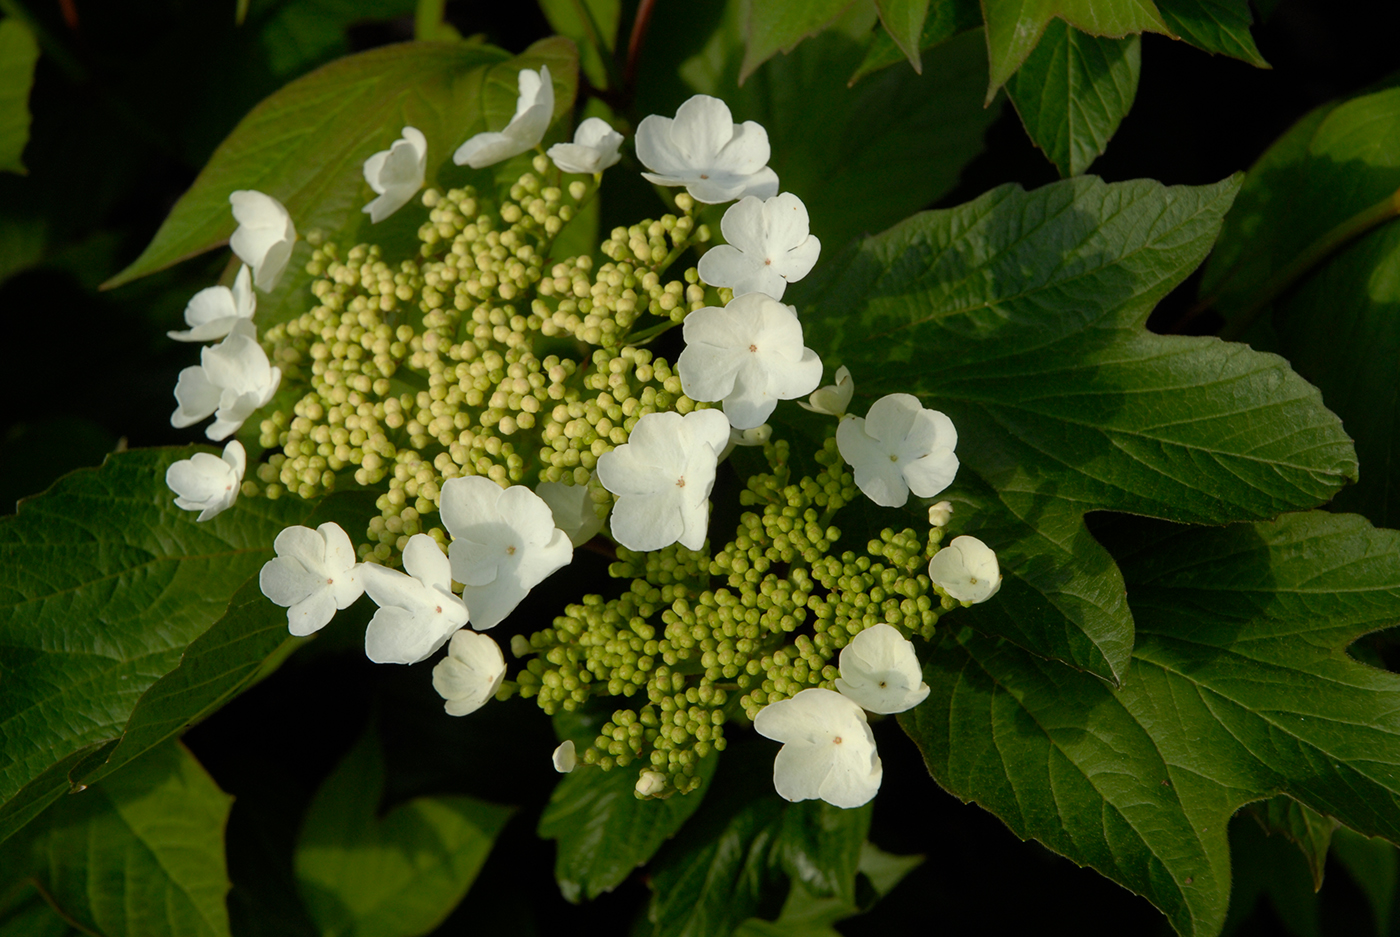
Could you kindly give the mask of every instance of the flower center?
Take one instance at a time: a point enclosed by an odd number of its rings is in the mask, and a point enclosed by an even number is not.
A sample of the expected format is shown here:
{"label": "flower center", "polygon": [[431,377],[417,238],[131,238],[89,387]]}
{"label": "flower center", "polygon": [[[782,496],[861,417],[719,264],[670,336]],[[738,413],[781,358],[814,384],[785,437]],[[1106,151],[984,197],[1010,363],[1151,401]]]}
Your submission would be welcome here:
{"label": "flower center", "polygon": [[513,555],[516,553],[517,549],[515,545],[508,545],[505,550],[506,555]]}
{"label": "flower center", "polygon": [[758,351],[756,344],[750,344],[749,349],[750,352],[755,353]]}
{"label": "flower center", "polygon": [[886,688],[887,686],[887,682],[882,680],[879,683],[880,688]]}
{"label": "flower center", "polygon": [[685,488],[686,482],[684,476],[678,478],[676,483],[676,487],[681,488]]}
{"label": "flower center", "polygon": [[444,611],[440,605],[435,608],[436,613],[440,614]]}
{"label": "flower center", "polygon": [[970,585],[975,585],[978,583],[978,579],[974,576],[970,576],[968,581]]}
{"label": "flower center", "polygon": [[702,173],[703,174],[700,174],[699,178],[703,180],[708,180],[710,175],[706,174]]}
{"label": "flower center", "polygon": [[837,736],[832,740],[836,744],[841,744],[843,740],[841,736]]}
{"label": "flower center", "polygon": [[771,265],[773,261],[772,260],[771,258],[765,258],[764,263],[766,265]]}
{"label": "flower center", "polygon": [[332,577],[328,577],[326,581],[327,586],[328,585],[334,585],[334,578]]}
{"label": "flower center", "polygon": [[889,458],[891,462],[898,462],[899,458],[898,454],[890,454]]}

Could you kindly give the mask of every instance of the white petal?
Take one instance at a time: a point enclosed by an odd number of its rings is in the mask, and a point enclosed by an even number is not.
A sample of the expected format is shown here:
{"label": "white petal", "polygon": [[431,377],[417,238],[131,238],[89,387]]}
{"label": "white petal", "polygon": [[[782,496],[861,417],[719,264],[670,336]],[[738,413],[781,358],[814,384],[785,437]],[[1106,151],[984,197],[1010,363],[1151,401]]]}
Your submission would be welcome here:
{"label": "white petal", "polygon": [[264,595],[275,604],[290,608],[305,600],[320,589],[324,582],[323,578],[291,557],[277,557],[264,564],[259,574],[260,588]]}
{"label": "white petal", "polygon": [[174,393],[177,400],[177,407],[171,418],[172,427],[182,428],[198,422],[213,414],[218,407],[221,390],[210,381],[203,367],[196,366],[183,369],[180,373]]}
{"label": "white petal", "polygon": [[432,676],[433,688],[446,700],[445,709],[450,715],[459,716],[475,711],[493,697],[503,681],[506,669],[503,656],[498,645],[489,637],[463,628],[452,636],[447,657],[435,666]]}
{"label": "white petal", "polygon": [[451,571],[449,561],[435,540],[426,534],[415,534],[410,539],[403,552],[403,565],[406,572],[429,588],[451,593]]}
{"label": "white petal", "polygon": [[590,540],[602,529],[603,519],[596,511],[587,485],[568,485],[556,482],[543,482],[536,486],[536,492],[550,508],[555,526],[564,532],[575,548]]}
{"label": "white petal", "polygon": [[321,587],[311,593],[307,598],[290,606],[287,614],[290,633],[295,636],[305,636],[320,630],[332,619],[337,608],[334,597],[328,588]]}
{"label": "white petal", "polygon": [[931,689],[922,681],[922,672],[911,642],[904,638],[897,629],[887,624],[877,624],[861,631],[841,652],[839,660],[841,676],[835,680],[836,689],[868,711],[887,714],[902,712],[914,707],[926,698]]}
{"label": "white petal", "polygon": [[255,190],[241,190],[231,193],[229,198],[234,216],[239,224],[230,239],[230,245],[236,255],[252,269],[252,275],[257,288],[266,292],[274,288],[290,256],[296,237],[295,227],[285,207],[276,199]]}
{"label": "white petal", "polygon": [[557,747],[552,754],[552,762],[557,772],[566,774],[572,772],[577,763],[575,744],[572,740],[566,740]]}
{"label": "white petal", "polygon": [[547,155],[563,172],[585,174],[596,174],[617,163],[620,159],[619,149],[624,138],[605,121],[595,117],[584,120],[578,127],[572,143],[560,143],[549,148]]}
{"label": "white petal", "polygon": [[990,599],[1000,588],[1002,579],[995,553],[980,540],[970,536],[958,536],[930,560],[929,575],[931,581],[944,589],[950,597],[963,602],[978,603]]}
{"label": "white petal", "polygon": [[840,807],[859,806],[869,801],[879,789],[883,768],[876,753],[874,739],[861,707],[832,690],[813,688],[802,691],[792,698],[769,704],[754,718],[754,728],[760,735],[786,743],[775,760],[774,783],[779,794],[790,800],[821,799]]}

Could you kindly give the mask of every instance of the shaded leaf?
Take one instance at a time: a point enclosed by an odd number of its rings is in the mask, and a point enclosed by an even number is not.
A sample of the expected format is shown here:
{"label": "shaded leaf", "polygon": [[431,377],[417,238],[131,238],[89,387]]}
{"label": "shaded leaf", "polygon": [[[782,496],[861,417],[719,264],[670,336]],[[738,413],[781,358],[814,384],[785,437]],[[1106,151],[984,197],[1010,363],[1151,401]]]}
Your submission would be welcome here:
{"label": "shaded leaf", "polygon": [[1339,825],[1335,819],[1321,815],[1289,797],[1281,795],[1250,805],[1248,809],[1264,830],[1271,835],[1280,834],[1298,846],[1307,864],[1312,877],[1313,890],[1317,892],[1322,887],[1328,853],[1332,838]]}
{"label": "shaded leaf", "polygon": [[[930,0],[917,46],[920,51],[926,51],[946,41],[959,33],[982,26],[982,14],[977,0]],[[867,47],[863,60],[848,82],[853,85],[867,75],[907,59],[906,55],[888,31],[880,30],[875,33]],[[921,65],[915,70],[921,71]]]}
{"label": "shaded leaf", "polygon": [[1082,174],[1104,150],[1133,104],[1140,70],[1140,37],[1117,39],[1093,37],[1055,19],[1047,26],[1043,39],[1005,87],[1030,137],[1065,176]]}
{"label": "shaded leaf", "polygon": [[904,54],[917,73],[922,71],[921,53],[922,49],[921,41],[931,0],[876,0],[880,21],[886,33]]}
{"label": "shaded leaf", "polygon": [[1269,67],[1255,45],[1250,29],[1252,21],[1248,0],[1156,0],[1159,11],[1168,28],[1182,39],[1206,51],[1234,57],[1260,67]]}
{"label": "shaded leaf", "polygon": [[1247,818],[1241,817],[1231,822],[1229,839],[1233,869],[1229,911],[1222,931],[1223,935],[1233,935],[1246,930],[1262,899],[1271,905],[1283,931],[1293,937],[1321,937],[1319,896],[1313,891],[1307,863],[1295,848],[1282,837],[1264,835],[1257,823]]}
{"label": "shaded leaf", "polygon": [[779,51],[790,52],[803,40],[815,36],[852,5],[852,0],[750,0],[747,21],[744,25],[745,53],[738,77],[740,85],[761,65]]}
{"label": "shaded leaf", "polygon": [[22,154],[28,140],[31,119],[28,102],[39,52],[38,44],[28,27],[20,20],[12,16],[0,21],[0,170],[23,174],[27,172],[22,161]]}
{"label": "shaded leaf", "polygon": [[1333,853],[1365,895],[1371,910],[1377,937],[1390,934],[1396,887],[1400,876],[1400,864],[1395,846],[1379,838],[1366,837],[1344,827],[1337,830],[1333,840]]}
{"label": "shaded leaf", "polygon": [[540,7],[554,32],[572,39],[579,48],[580,67],[594,88],[607,89],[611,84],[609,73],[621,16],[621,0],[540,0]]}
{"label": "shaded leaf", "polygon": [[348,30],[352,25],[369,20],[383,20],[414,14],[417,0],[296,0],[292,2],[265,0],[252,5],[250,28],[256,30],[271,73],[284,81],[309,66],[349,52]]}

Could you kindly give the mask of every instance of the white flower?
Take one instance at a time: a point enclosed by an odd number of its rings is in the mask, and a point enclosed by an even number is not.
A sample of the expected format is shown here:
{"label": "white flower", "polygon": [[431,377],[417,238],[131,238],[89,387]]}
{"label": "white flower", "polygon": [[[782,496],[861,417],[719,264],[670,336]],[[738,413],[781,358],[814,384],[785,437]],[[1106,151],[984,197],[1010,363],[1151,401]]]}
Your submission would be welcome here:
{"label": "white flower", "polygon": [[464,716],[479,709],[496,694],[504,679],[506,668],[503,655],[497,643],[486,635],[467,629],[461,629],[453,635],[448,646],[448,655],[435,666],[432,673],[432,683],[435,690],[446,700],[445,709],[449,715]]}
{"label": "white flower", "polygon": [[166,484],[176,494],[175,505],[184,510],[200,510],[197,521],[205,521],[224,511],[235,502],[246,467],[246,454],[243,446],[236,439],[226,445],[221,458],[205,452],[197,453],[189,459],[177,461],[168,467],[165,478]]}
{"label": "white flower", "polygon": [[946,526],[954,512],[953,506],[950,501],[944,500],[931,505],[928,510],[928,521],[931,527],[940,528]]}
{"label": "white flower", "polygon": [[471,137],[456,150],[453,159],[457,165],[465,164],[475,169],[483,168],[530,150],[540,143],[552,119],[554,107],[554,90],[548,68],[542,65],[538,73],[524,68],[518,75],[519,92],[515,114],[507,126],[500,132],[483,132]]}
{"label": "white flower", "polygon": [[729,439],[729,420],[717,409],[694,410],[683,417],[675,412],[650,413],[640,418],[631,433],[629,442],[599,457],[596,471],[601,484],[618,497],[612,511],[611,529],[616,541],[635,551],[655,550],[676,542],[694,551],[702,548],[708,523],[708,498],[715,479],[717,456]]}
{"label": "white flower", "polygon": [[779,181],[776,173],[766,165],[771,154],[766,129],[752,120],[736,125],[724,101],[705,95],[695,95],[680,106],[674,119],[651,115],[643,119],[637,129],[635,142],[638,159],[652,171],[642,175],[651,182],[665,186],[685,186],[690,195],[700,202],[718,204],[748,195],[765,198],[778,194]]}
{"label": "white flower", "polygon": [[174,393],[178,405],[171,418],[173,427],[184,428],[215,414],[217,420],[206,429],[207,438],[222,440],[238,430],[247,418],[271,399],[280,382],[281,369],[270,365],[266,354],[255,338],[255,329],[250,320],[242,319],[237,322],[230,333],[219,345],[202,348],[201,365],[181,370]]}
{"label": "white flower", "polygon": [[768,704],[754,717],[754,729],[763,736],[784,743],[774,762],[774,783],[778,794],[791,802],[818,798],[837,807],[851,808],[863,805],[874,797],[881,783],[883,769],[864,710],[854,702],[831,690],[810,687],[789,699]]}
{"label": "white flower", "polygon": [[441,647],[469,618],[467,606],[451,590],[451,573],[448,559],[432,538],[425,534],[414,534],[402,553],[405,573],[374,564],[362,564],[359,576],[366,591],[379,606],[366,631],[366,654],[373,662],[411,664],[425,659]]}
{"label": "white flower", "polygon": [[363,164],[363,173],[367,182],[378,197],[363,207],[362,212],[370,214],[372,223],[377,223],[390,216],[409,201],[424,184],[427,149],[426,137],[414,127],[404,126],[402,137],[394,142],[388,150],[374,153]]}
{"label": "white flower", "polygon": [[772,426],[766,423],[756,427],[741,430],[731,426],[729,439],[725,447],[718,456],[718,462],[724,462],[736,447],[753,447],[765,445],[772,437]]}
{"label": "white flower", "polygon": [[256,307],[256,299],[252,289],[250,269],[246,264],[241,266],[232,288],[217,286],[206,288],[195,294],[186,306],[184,314],[189,330],[167,332],[171,339],[190,342],[215,340],[225,337],[240,320],[252,320]]}
{"label": "white flower", "polygon": [[843,366],[836,371],[835,384],[822,386],[812,393],[807,401],[799,401],[799,405],[809,411],[838,416],[844,416],[850,404],[854,390],[853,381],[848,368]]}
{"label": "white flower", "polygon": [[777,401],[806,395],[819,385],[823,365],[815,352],[803,346],[803,330],[794,310],[763,293],[749,293],[736,298],[723,308],[705,306],[687,316],[682,329],[686,346],[676,362],[684,393],[698,401],[722,401],[725,414],[737,430],[760,426],[775,410]]}
{"label": "white flower", "polygon": [[601,118],[591,117],[581,122],[577,128],[572,143],[559,143],[552,146],[546,151],[549,158],[564,172],[582,174],[597,174],[617,163],[620,159],[619,149],[624,137]]}
{"label": "white flower", "polygon": [[840,676],[834,681],[837,691],[870,712],[889,714],[903,712],[919,704],[928,696],[930,689],[923,681],[921,668],[911,642],[903,637],[897,629],[887,624],[877,624],[861,630],[841,652],[839,658]]}
{"label": "white flower", "polygon": [[504,489],[483,475],[448,479],[441,487],[440,508],[441,521],[454,538],[449,549],[452,578],[464,585],[462,596],[471,612],[474,627],[484,631],[503,621],[535,585],[572,560],[572,549],[568,536],[556,527],[548,504],[523,485]]}
{"label": "white flower", "polygon": [[653,770],[643,770],[640,775],[634,789],[637,796],[643,798],[655,797],[666,789],[666,775]]}
{"label": "white flower", "polygon": [[260,590],[274,603],[288,608],[287,618],[290,633],[300,637],[318,631],[330,621],[337,609],[343,609],[354,603],[365,590],[359,574],[364,567],[356,563],[355,552],[348,536],[337,524],[327,522],[314,530],[301,526],[286,527],[276,538],[274,545],[277,557],[262,566],[259,578]]}
{"label": "white flower", "polygon": [[548,506],[552,512],[554,525],[565,533],[573,546],[577,547],[590,540],[602,529],[604,521],[595,510],[588,485],[569,485],[559,482],[541,482],[536,487],[535,492]]}
{"label": "white flower", "polygon": [[979,603],[990,599],[1000,589],[1002,578],[995,553],[977,538],[965,535],[954,538],[948,546],[939,550],[929,562],[929,576],[931,581],[942,588],[951,597],[959,602]]}
{"label": "white flower", "polygon": [[565,740],[552,752],[552,762],[556,771],[562,774],[572,773],[577,764],[577,760],[575,743],[571,740]]}
{"label": "white flower", "polygon": [[255,190],[240,190],[232,193],[229,197],[234,217],[239,224],[230,239],[230,245],[235,254],[252,269],[254,282],[258,289],[266,293],[275,288],[290,258],[298,234],[286,208],[276,199]]}
{"label": "white flower", "polygon": [[838,427],[836,436],[840,454],[853,468],[856,485],[877,504],[894,508],[904,505],[911,490],[918,497],[932,497],[951,484],[959,464],[954,451],[958,435],[950,419],[941,412],[923,408],[916,397],[903,393],[887,395],[874,403],[865,418],[845,417]]}
{"label": "white flower", "polygon": [[820,249],[819,239],[809,235],[809,217],[803,202],[790,192],[764,200],[748,195],[728,209],[720,222],[726,243],[711,248],[700,259],[697,272],[704,282],[717,287],[728,287],[737,295],[752,292],[764,293],[781,300],[787,284],[801,279],[809,273],[817,261]]}

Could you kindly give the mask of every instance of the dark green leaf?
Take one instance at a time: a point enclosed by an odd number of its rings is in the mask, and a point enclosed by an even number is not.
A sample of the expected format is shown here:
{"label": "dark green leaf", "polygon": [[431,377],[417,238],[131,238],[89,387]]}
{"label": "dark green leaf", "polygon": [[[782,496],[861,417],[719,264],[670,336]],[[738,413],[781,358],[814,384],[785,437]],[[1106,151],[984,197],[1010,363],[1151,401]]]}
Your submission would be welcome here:
{"label": "dark green leaf", "polygon": [[[926,51],[946,41],[955,35],[982,25],[982,14],[977,0],[931,0],[918,42],[919,50]],[[866,50],[863,60],[848,82],[853,85],[867,75],[905,60],[905,54],[889,33],[882,30],[875,33]]]}
{"label": "dark green leaf", "polygon": [[1260,67],[1269,67],[1257,48],[1250,31],[1252,20],[1248,0],[1157,0],[1158,9],[1169,29],[1184,40],[1204,50],[1237,58]]}
{"label": "dark green leaf", "polygon": [[748,20],[744,25],[745,45],[746,49],[738,79],[741,84],[761,65],[779,51],[789,53],[805,39],[815,36],[852,5],[852,0],[750,0]]}
{"label": "dark green leaf", "polygon": [[1396,847],[1383,839],[1366,837],[1344,827],[1337,830],[1333,840],[1333,853],[1365,895],[1372,911],[1377,937],[1385,937],[1391,933],[1391,921],[1397,884],[1400,879]]}
{"label": "dark green leaf", "polygon": [[566,899],[574,903],[585,897],[590,901],[620,885],[634,869],[650,860],[667,839],[671,838],[700,806],[718,758],[713,756],[700,761],[702,784],[697,790],[662,800],[640,800],[633,794],[638,772],[625,769],[606,771],[590,766],[580,766],[558,783],[541,817],[537,833],[543,838],[557,840],[555,876]]}
{"label": "dark green leaf", "polygon": [[921,41],[931,0],[875,0],[881,23],[885,31],[909,60],[917,73],[922,71],[921,53],[922,49]]}
{"label": "dark green leaf", "polygon": [[38,45],[32,33],[19,19],[11,17],[0,21],[0,170],[24,174],[26,170],[22,161],[22,154],[29,137],[30,117],[28,100],[39,51]]}
{"label": "dark green leaf", "polygon": [[557,34],[569,37],[579,47],[580,67],[594,87],[604,89],[612,85],[609,72],[614,68],[611,61],[621,17],[621,0],[540,0],[540,6],[550,26]]}
{"label": "dark green leaf", "polygon": [[174,742],[153,750],[126,771],[59,801],[22,835],[8,842],[0,855],[7,870],[23,868],[61,913],[89,932],[114,937],[227,937],[230,928],[223,900],[229,887],[224,858],[223,833],[232,798],[222,792],[188,751]]}
{"label": "dark green leaf", "polygon": [[265,52],[270,73],[284,81],[306,70],[309,66],[349,52],[348,28],[365,20],[381,20],[410,15],[414,12],[417,0],[295,0],[291,2],[271,2],[266,0],[252,5],[250,28],[257,31],[259,44]]}
{"label": "dark green leaf", "polygon": [[1047,26],[1043,39],[1005,87],[1030,137],[1065,176],[1082,174],[1103,151],[1132,105],[1136,93],[1140,67],[1140,37],[1132,36],[1122,39],[1100,38],[1086,34],[1056,19]]}
{"label": "dark green leaf", "polygon": [[[369,155],[390,145],[405,124],[419,128],[429,141],[427,184],[463,184],[471,181],[490,191],[494,173],[455,167],[450,159],[457,146],[474,133],[504,127],[515,110],[518,71],[548,63],[555,81],[557,117],[571,112],[576,88],[576,63],[572,42],[559,38],[542,41],[517,58],[487,45],[460,43],[402,43],[340,59],[284,87],[258,105],[236,127],[175,207],[140,258],[105,285],[117,286],[223,244],[236,227],[227,201],[230,191],[256,188],[284,202],[301,232],[317,228],[349,242],[370,232],[370,221],[360,210],[372,195],[359,170]],[[496,170],[520,172],[514,159]]]}
{"label": "dark green leaf", "polygon": [[1121,678],[1132,643],[1132,625],[1113,563],[1081,526],[1084,512],[1103,508],[1204,524],[1262,517],[1323,503],[1356,472],[1349,441],[1317,395],[1281,359],[1213,339],[1152,335],[1143,326],[1154,304],[1188,274],[1206,253],[1239,183],[1233,179],[1207,187],[1164,187],[1150,180],[1110,185],[1080,177],[1029,192],[1007,185],[953,210],[924,213],[866,242],[788,292],[807,321],[807,340],[830,364],[850,366],[858,393],[868,400],[890,391],[916,392],[952,418],[959,431],[960,476],[948,495],[977,507],[954,516],[954,528],[970,522],[1004,559],[1008,596],[972,609],[966,621],[1109,679]]}
{"label": "dark green leaf", "polygon": [[310,914],[326,937],[415,937],[435,928],[463,898],[513,810],[461,795],[415,798],[378,816],[384,781],[384,769],[377,732],[368,732],[319,790],[309,810],[296,849],[296,871],[300,890]]}
{"label": "dark green leaf", "polygon": [[1280,834],[1298,846],[1308,864],[1315,892],[1322,887],[1328,853],[1332,838],[1339,825],[1335,819],[1321,815],[1288,796],[1281,795],[1250,805],[1248,809],[1266,832],[1271,835]]}
{"label": "dark green leaf", "polygon": [[1150,32],[1172,35],[1153,0],[981,0],[987,32],[986,37],[990,69],[990,80],[985,99],[990,102],[998,89],[1019,69],[1039,42],[1050,20],[1056,17],[1090,35],[1122,39],[1131,34]]}
{"label": "dark green leaf", "polygon": [[194,452],[187,448],[128,452],[111,456],[100,469],[81,470],[63,478],[43,495],[22,502],[17,515],[0,520],[0,792],[0,834],[8,836],[22,823],[95,766],[78,764],[96,748],[120,738],[139,699],[155,682],[178,666],[185,648],[224,615],[230,597],[270,556],[277,532],[308,517],[312,506],[299,500],[240,499],[232,508],[203,524],[176,506],[162,479],[169,464]]}
{"label": "dark green leaf", "polygon": [[1230,889],[1226,821],[1242,804],[1281,793],[1369,835],[1400,836],[1400,678],[1352,660],[1345,650],[1358,637],[1400,621],[1400,533],[1374,529],[1359,517],[1315,513],[1287,515],[1276,522],[1202,530],[1138,522],[1112,544],[1126,577],[1138,634],[1133,664],[1120,690],[967,629],[938,643],[924,668],[931,698],[900,719],[940,784],[964,800],[974,800],[1000,817],[1017,835],[1036,839],[1153,901],[1181,934],[1215,934],[1225,918]]}
{"label": "dark green leaf", "polygon": [[36,887],[26,880],[11,888],[10,893],[0,898],[0,937],[74,937],[81,933],[64,920],[42,896]]}
{"label": "dark green leaf", "polygon": [[1246,930],[1261,900],[1267,900],[1285,932],[1293,937],[1321,937],[1318,895],[1313,891],[1308,866],[1298,852],[1283,836],[1266,836],[1250,818],[1240,817],[1231,822],[1229,840],[1233,868],[1229,910],[1222,933],[1231,936]]}

